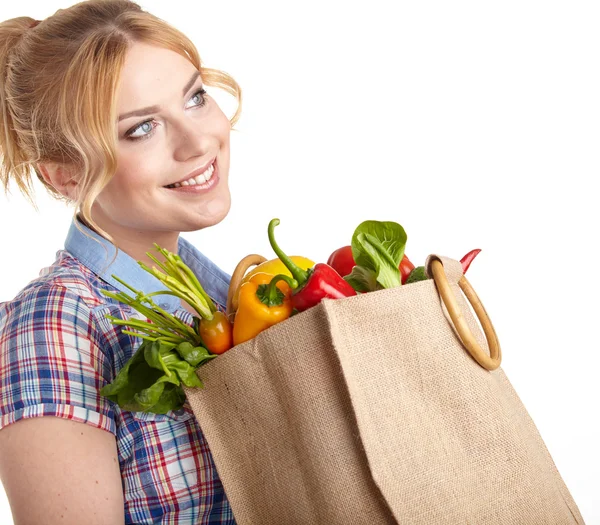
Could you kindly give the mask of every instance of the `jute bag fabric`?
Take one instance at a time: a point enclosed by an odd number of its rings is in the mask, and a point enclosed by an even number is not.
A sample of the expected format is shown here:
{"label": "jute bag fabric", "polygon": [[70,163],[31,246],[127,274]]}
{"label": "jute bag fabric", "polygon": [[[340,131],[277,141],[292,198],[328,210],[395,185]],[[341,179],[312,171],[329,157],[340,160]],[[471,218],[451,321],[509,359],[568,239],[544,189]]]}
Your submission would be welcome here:
{"label": "jute bag fabric", "polygon": [[[585,523],[534,424],[501,368],[489,372],[476,363],[460,341],[432,279],[394,289],[373,292],[342,300],[328,300],[273,327],[200,368],[198,372],[206,387],[185,392],[209,445],[238,525],[352,524],[549,525]],[[441,257],[447,278],[465,317],[483,349],[489,348],[457,284],[462,275],[459,262]]]}

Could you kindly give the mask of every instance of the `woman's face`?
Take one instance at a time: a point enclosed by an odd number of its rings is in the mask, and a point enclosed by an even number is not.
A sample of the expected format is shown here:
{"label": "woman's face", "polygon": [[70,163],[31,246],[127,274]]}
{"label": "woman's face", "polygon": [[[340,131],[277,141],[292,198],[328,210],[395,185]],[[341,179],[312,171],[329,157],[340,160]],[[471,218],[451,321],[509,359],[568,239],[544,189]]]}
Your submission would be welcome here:
{"label": "woman's face", "polygon": [[98,197],[92,208],[92,218],[115,239],[117,245],[142,244],[147,240],[159,242],[183,231],[193,231],[216,224],[226,216],[230,207],[230,196],[228,187],[230,122],[214,101],[204,93],[198,71],[186,58],[170,50],[135,42],[129,50],[123,69],[117,95],[118,123],[117,171],[111,181]]}

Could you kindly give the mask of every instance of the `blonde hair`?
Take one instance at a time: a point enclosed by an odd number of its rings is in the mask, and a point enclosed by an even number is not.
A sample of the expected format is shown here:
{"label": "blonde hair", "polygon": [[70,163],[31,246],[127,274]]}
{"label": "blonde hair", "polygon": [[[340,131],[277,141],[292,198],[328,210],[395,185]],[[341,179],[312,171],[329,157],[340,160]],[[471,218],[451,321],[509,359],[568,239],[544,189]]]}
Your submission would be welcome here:
{"label": "blonde hair", "polygon": [[7,192],[11,179],[34,205],[32,179],[33,171],[54,197],[64,199],[41,175],[37,164],[48,162],[75,167],[80,173],[78,198],[75,203],[75,214],[80,213],[84,221],[110,240],[109,235],[95,224],[91,216],[92,204],[116,171],[116,91],[127,51],[132,42],[139,42],[159,46],[176,52],[188,59],[200,73],[204,84],[223,89],[237,99],[237,110],[230,120],[232,127],[237,122],[241,109],[241,89],[232,77],[221,71],[203,67],[196,47],[184,34],[129,0],[87,0],[57,12],[43,21],[22,17],[0,22],[0,180]]}

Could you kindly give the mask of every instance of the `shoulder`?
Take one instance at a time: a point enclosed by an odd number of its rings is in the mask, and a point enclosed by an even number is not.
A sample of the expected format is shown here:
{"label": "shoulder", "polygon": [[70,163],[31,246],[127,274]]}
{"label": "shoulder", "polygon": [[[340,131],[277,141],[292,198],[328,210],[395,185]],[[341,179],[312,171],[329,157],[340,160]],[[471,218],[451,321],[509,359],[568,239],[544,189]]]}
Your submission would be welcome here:
{"label": "shoulder", "polygon": [[103,304],[105,300],[100,290],[106,286],[94,273],[68,252],[62,250],[57,253],[56,261],[50,266],[41,270],[39,277],[31,281],[15,298],[12,302],[25,300],[39,293],[44,293],[50,290],[60,291],[65,295],[78,298],[91,309]]}
{"label": "shoulder", "polygon": [[115,346],[108,343],[107,332],[103,325],[105,306],[98,285],[86,269],[71,257],[60,253],[57,260],[52,266],[43,270],[38,278],[28,284],[13,300],[0,304],[0,389],[3,393],[0,409],[0,428],[23,418],[49,415],[87,422],[114,433],[113,413],[109,402],[100,397],[99,389],[115,375]]}
{"label": "shoulder", "polygon": [[53,265],[42,270],[39,277],[32,281],[20,291],[14,299],[0,304],[0,358],[17,352],[22,358],[22,353],[33,352],[38,356],[41,352],[74,346],[83,354],[89,353],[91,345],[102,353],[108,353],[106,341],[104,315],[108,306],[101,292],[103,287],[98,278],[84,266],[66,252],[60,251]]}

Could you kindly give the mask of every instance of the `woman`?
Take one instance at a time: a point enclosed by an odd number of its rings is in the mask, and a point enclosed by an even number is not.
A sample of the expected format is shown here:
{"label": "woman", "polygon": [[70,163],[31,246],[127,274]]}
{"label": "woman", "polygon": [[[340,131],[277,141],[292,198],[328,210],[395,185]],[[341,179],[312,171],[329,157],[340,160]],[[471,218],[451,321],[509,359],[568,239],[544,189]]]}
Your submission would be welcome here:
{"label": "woman", "polygon": [[[128,318],[134,313],[123,305],[106,298],[101,291],[122,289],[112,274],[147,292],[161,286],[138,266],[155,243],[181,256],[197,273],[209,296],[223,306],[230,277],[178,235],[182,232],[209,227],[221,221],[229,212],[229,133],[240,112],[241,92],[234,80],[225,73],[204,68],[190,39],[128,0],[90,0],[60,11],[40,22],[24,16],[0,23],[0,150],[2,157],[0,176],[5,188],[12,182],[31,197],[31,176],[34,172],[52,194],[75,205],[75,215],[64,246],[54,262],[12,300],[0,306],[0,473],[16,523],[116,524],[121,523],[235,523],[202,432],[186,405],[182,411],[159,415],[123,411],[98,393],[133,354],[139,342],[105,319],[107,314]],[[203,85],[222,87],[238,99],[238,110],[230,121],[203,89]],[[160,305],[190,322],[189,306],[166,298]]]}

